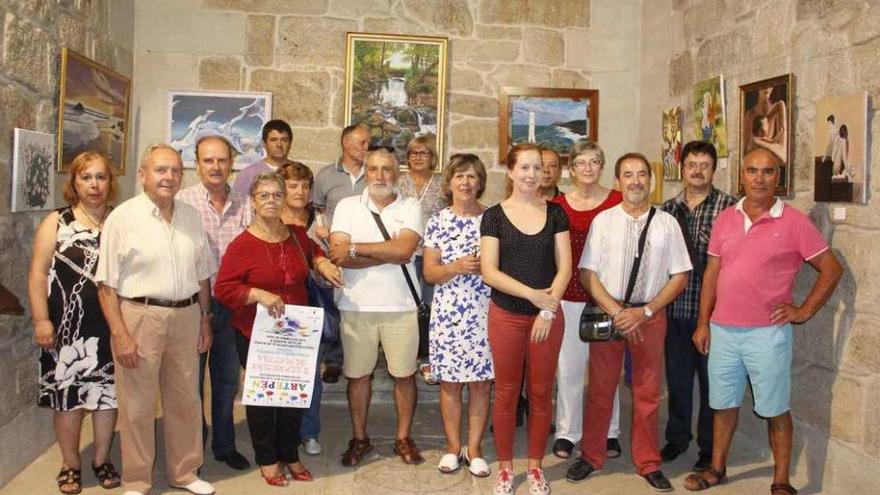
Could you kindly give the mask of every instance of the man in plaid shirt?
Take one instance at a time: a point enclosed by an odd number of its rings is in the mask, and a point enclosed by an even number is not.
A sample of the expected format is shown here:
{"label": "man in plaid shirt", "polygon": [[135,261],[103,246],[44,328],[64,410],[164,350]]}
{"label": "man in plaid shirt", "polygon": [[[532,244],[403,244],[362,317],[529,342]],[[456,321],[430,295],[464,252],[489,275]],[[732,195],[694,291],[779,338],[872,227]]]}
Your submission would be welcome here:
{"label": "man in plaid shirt", "polygon": [[668,328],[665,340],[666,376],[669,395],[669,413],[665,432],[667,443],[661,451],[662,460],[667,463],[686,451],[692,438],[691,427],[694,374],[698,377],[700,389],[700,402],[697,432],[699,455],[693,470],[702,470],[710,467],[712,450],[712,412],[709,406],[707,359],[699,354],[691,341],[697,322],[703,273],[707,262],[707,250],[714,221],[720,212],[736,203],[736,198],[715,188],[712,182],[717,160],[716,150],[712,144],[704,141],[690,141],[682,150],[682,179],[685,187],[677,196],[665,202],[661,208],[675,217],[682,228],[694,268],[684,291],[668,308]]}

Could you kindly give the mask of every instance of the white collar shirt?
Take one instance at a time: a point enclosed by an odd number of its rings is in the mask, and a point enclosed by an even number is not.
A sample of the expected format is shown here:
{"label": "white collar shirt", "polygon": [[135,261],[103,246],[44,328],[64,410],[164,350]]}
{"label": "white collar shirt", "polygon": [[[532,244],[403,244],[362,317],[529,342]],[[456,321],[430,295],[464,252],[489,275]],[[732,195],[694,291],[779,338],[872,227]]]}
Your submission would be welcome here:
{"label": "white collar shirt", "polygon": [[[749,230],[754,225],[748,214],[744,210],[744,206],[745,196],[736,203],[735,208],[739,213],[741,213],[744,219],[744,229],[747,234]],[[781,199],[777,198],[768,212],[769,216],[772,218],[779,218],[783,215],[784,203]]]}

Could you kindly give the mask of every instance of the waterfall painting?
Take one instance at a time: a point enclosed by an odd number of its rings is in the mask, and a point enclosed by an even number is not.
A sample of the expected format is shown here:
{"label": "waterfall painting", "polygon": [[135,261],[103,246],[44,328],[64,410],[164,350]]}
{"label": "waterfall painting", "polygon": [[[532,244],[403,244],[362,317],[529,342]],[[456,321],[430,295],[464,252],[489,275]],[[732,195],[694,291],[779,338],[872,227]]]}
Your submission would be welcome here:
{"label": "waterfall painting", "polygon": [[345,115],[346,124],[361,124],[370,131],[372,146],[393,147],[400,163],[406,165],[407,144],[414,138],[430,134],[435,137],[438,157],[443,157],[448,42],[447,38],[436,37],[357,33],[346,33],[346,82]]}
{"label": "waterfall painting", "polygon": [[265,92],[200,91],[168,91],[168,126],[166,132],[167,142],[181,153],[185,168],[195,168],[195,144],[202,137],[208,135],[218,135],[226,138],[237,152],[232,169],[240,170],[252,163],[263,160],[262,126],[271,118],[272,94]]}
{"label": "waterfall painting", "polygon": [[567,163],[569,148],[576,142],[583,139],[598,141],[598,90],[587,89],[534,88],[503,87],[500,89],[499,108],[499,162],[504,163],[510,146],[521,143],[531,142],[552,149],[558,153],[563,163]]}
{"label": "waterfall painting", "polygon": [[55,188],[55,135],[15,128],[14,133],[12,194],[11,201],[11,211],[15,212],[45,210],[55,208],[54,192]]}

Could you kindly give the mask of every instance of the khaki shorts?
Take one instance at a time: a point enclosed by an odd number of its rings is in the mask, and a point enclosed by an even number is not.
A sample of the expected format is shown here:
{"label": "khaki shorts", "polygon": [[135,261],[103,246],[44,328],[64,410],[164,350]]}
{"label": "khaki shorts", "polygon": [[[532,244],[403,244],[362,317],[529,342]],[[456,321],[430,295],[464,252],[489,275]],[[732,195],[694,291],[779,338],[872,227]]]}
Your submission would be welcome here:
{"label": "khaki shorts", "polygon": [[341,335],[344,354],[343,369],[345,376],[349,378],[359,378],[371,374],[377,364],[379,344],[383,348],[389,372],[392,376],[400,378],[412,375],[416,372],[419,337],[417,314],[415,310],[404,312],[365,312],[341,311]]}

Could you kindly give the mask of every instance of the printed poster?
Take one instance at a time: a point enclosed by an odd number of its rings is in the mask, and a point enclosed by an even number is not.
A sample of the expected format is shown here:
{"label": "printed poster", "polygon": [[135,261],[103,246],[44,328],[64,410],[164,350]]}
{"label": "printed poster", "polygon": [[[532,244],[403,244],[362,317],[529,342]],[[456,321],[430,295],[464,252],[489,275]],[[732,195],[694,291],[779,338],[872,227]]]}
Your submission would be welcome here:
{"label": "printed poster", "polygon": [[310,408],[317,363],[317,358],[323,324],[323,308],[305,306],[287,305],[284,315],[279,318],[271,317],[264,306],[258,304],[250,344],[243,390],[243,405]]}

